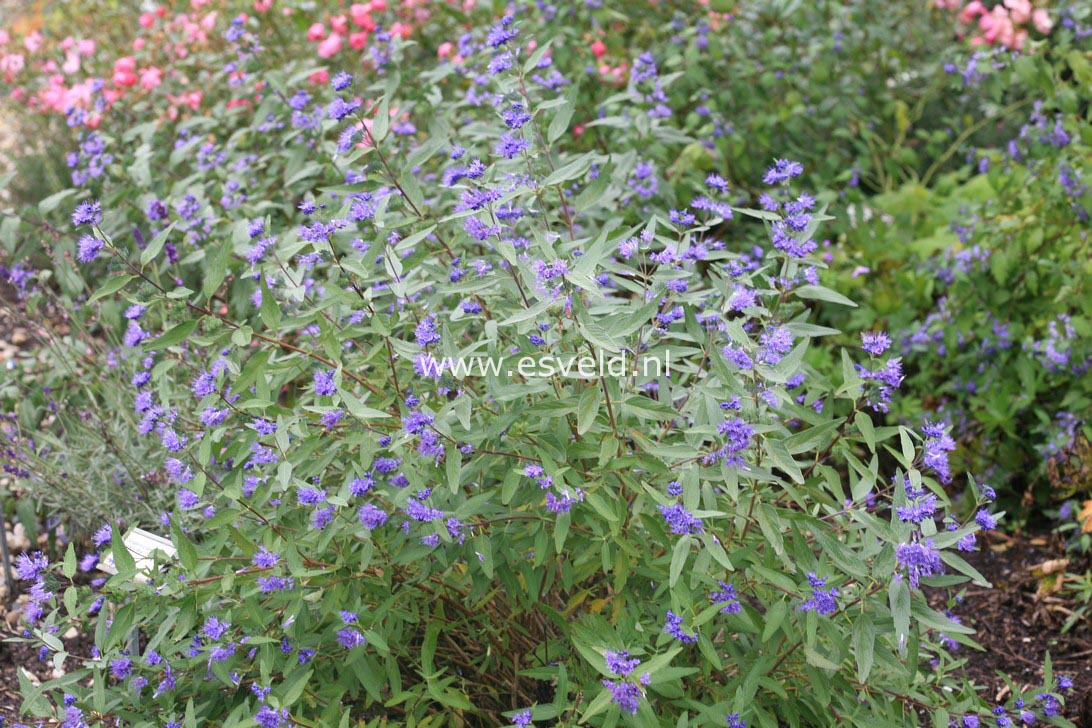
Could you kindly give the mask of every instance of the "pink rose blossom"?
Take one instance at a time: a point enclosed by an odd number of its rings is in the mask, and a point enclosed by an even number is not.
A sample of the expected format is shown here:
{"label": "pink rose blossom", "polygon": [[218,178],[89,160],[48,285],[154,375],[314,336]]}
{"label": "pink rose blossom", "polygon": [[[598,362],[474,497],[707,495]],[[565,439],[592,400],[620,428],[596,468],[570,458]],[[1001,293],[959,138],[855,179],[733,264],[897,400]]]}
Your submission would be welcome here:
{"label": "pink rose blossom", "polygon": [[1032,6],[1030,0],[1004,0],[1004,4],[1009,10],[1012,22],[1016,24],[1023,24],[1030,20],[1032,12]]}
{"label": "pink rose blossom", "polygon": [[336,33],[332,33],[319,44],[317,50],[319,57],[324,59],[332,57],[341,51],[342,47],[342,38],[340,34]]}
{"label": "pink rose blossom", "polygon": [[961,23],[970,24],[977,17],[987,12],[980,0],[973,0],[969,3],[960,11],[958,18]]}
{"label": "pink rose blossom", "polygon": [[361,31],[357,32],[354,32],[349,35],[349,44],[352,49],[357,50],[363,50],[367,45],[369,34],[367,31]]}
{"label": "pink rose blossom", "polygon": [[1053,23],[1047,10],[1041,8],[1037,8],[1032,13],[1032,22],[1037,31],[1044,35],[1049,34],[1053,27]]}
{"label": "pink rose blossom", "polygon": [[146,90],[151,90],[160,85],[162,78],[162,71],[158,68],[154,66],[140,69],[140,87]]}
{"label": "pink rose blossom", "polygon": [[309,41],[315,41],[323,39],[326,35],[326,30],[324,25],[317,22],[310,26],[307,32],[307,37]]}
{"label": "pink rose blossom", "polygon": [[40,49],[44,42],[44,38],[38,31],[34,31],[26,36],[24,39],[24,47],[28,52],[33,53]]}

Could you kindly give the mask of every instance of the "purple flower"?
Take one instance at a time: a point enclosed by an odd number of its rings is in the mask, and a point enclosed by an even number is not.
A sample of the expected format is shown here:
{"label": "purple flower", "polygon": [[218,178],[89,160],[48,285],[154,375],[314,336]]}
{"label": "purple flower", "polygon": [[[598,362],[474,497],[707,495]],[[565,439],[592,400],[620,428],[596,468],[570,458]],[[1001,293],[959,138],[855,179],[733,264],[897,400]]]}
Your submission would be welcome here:
{"label": "purple flower", "polygon": [[834,613],[837,609],[836,598],[839,592],[837,588],[833,587],[825,589],[826,579],[818,577],[815,573],[807,573],[807,579],[812,588],[812,597],[799,606],[800,611],[815,611],[819,614],[825,616]]}
{"label": "purple flower", "polygon": [[349,87],[353,81],[353,77],[345,71],[340,71],[332,78],[331,85],[335,91],[341,91]]}
{"label": "purple flower", "polygon": [[723,614],[735,614],[740,612],[742,608],[737,596],[734,585],[728,584],[722,581],[718,581],[720,589],[710,594],[710,602],[715,605],[719,604],[722,605],[719,611]]}
{"label": "purple flower", "polygon": [[730,713],[726,715],[727,728],[747,728],[747,721],[740,718],[740,713]]}
{"label": "purple flower", "polygon": [[976,513],[975,522],[984,530],[991,530],[997,527],[997,523],[996,519],[986,509],[981,509]]}
{"label": "purple flower", "polygon": [[441,341],[441,336],[437,331],[435,319],[431,315],[427,315],[419,322],[415,328],[415,337],[419,346],[426,348],[431,344]]}
{"label": "purple flower", "polygon": [[705,180],[705,185],[723,194],[727,194],[728,190],[728,181],[719,175],[714,173],[710,173]]}
{"label": "purple flower", "polygon": [[110,661],[109,666],[110,673],[116,680],[122,680],[126,678],[131,674],[132,668],[132,663],[130,659],[126,657],[121,657]]}
{"label": "purple flower", "polygon": [[680,504],[670,505],[660,504],[659,509],[672,533],[680,535],[700,533],[702,529],[702,521],[695,517]]}
{"label": "purple flower", "polygon": [[98,239],[93,236],[84,234],[79,240],[77,254],[77,260],[81,263],[88,263],[94,260],[98,255],[104,245],[103,241]]}
{"label": "purple flower", "polygon": [[643,692],[639,685],[634,683],[621,681],[617,682],[605,679],[601,682],[611,693],[612,702],[619,706],[622,711],[635,715],[639,707],[639,702],[643,694]]}
{"label": "purple flower", "polygon": [[384,525],[388,518],[388,514],[381,509],[371,504],[364,504],[358,511],[358,521],[369,530],[374,530]]}
{"label": "purple flower", "polygon": [[180,507],[186,510],[195,508],[199,503],[199,497],[192,491],[186,488],[181,488],[178,492],[178,502]]}
{"label": "purple flower", "polygon": [[944,569],[939,552],[930,538],[925,540],[901,544],[896,547],[896,559],[900,568],[905,568],[911,585],[915,588],[919,586],[920,578],[942,573]]}
{"label": "purple flower", "polygon": [[606,665],[609,671],[616,675],[625,677],[635,670],[640,663],[639,658],[630,658],[628,651],[609,651],[605,653]]}
{"label": "purple flower", "polygon": [[280,728],[281,726],[289,724],[290,716],[288,709],[283,707],[280,712],[268,705],[263,705],[254,716],[255,721],[263,728]]}
{"label": "purple flower", "polygon": [[25,553],[21,554],[16,560],[16,569],[20,579],[27,581],[31,581],[35,579],[49,567],[49,561],[40,550],[31,556]]}
{"label": "purple flower", "polygon": [[864,332],[861,334],[862,340],[862,349],[866,352],[875,356],[881,356],[891,345],[891,339],[885,332]]}
{"label": "purple flower", "polygon": [[230,628],[230,624],[221,620],[214,616],[210,616],[206,620],[202,628],[203,634],[210,640],[215,641],[221,639],[226,632]]}
{"label": "purple flower", "polygon": [[777,159],[771,168],[769,168],[764,176],[763,180],[765,184],[770,185],[782,184],[799,175],[803,172],[803,166],[799,163],[791,160]]}
{"label": "purple flower", "polygon": [[254,555],[251,562],[257,567],[262,568],[269,568],[274,566],[280,561],[280,555],[270,551],[263,545]]}
{"label": "purple flower", "polygon": [[73,212],[71,218],[74,225],[98,225],[102,220],[101,206],[99,202],[94,200],[81,202]]}
{"label": "purple flower", "polygon": [[519,33],[518,29],[512,27],[514,20],[513,16],[507,14],[501,21],[491,29],[486,38],[486,44],[492,48],[496,48],[507,43],[515,38]]}
{"label": "purple flower", "polygon": [[348,485],[350,493],[355,497],[361,497],[373,488],[375,484],[375,480],[371,473],[367,473],[361,478],[354,478]]}
{"label": "purple flower", "polygon": [[921,430],[925,436],[924,445],[924,464],[935,471],[942,482],[946,483],[951,480],[950,466],[948,460],[948,453],[956,448],[954,440],[946,433],[943,424],[927,422]]}
{"label": "purple flower", "polygon": [[92,540],[96,547],[101,547],[111,541],[112,537],[112,529],[110,524],[104,524],[92,535]]}
{"label": "purple flower", "polygon": [[316,395],[321,396],[331,396],[335,394],[337,389],[334,379],[335,375],[335,370],[328,370],[326,371],[320,371],[315,373],[313,383],[313,389]]}
{"label": "purple flower", "polygon": [[791,349],[793,344],[793,337],[790,331],[783,326],[775,326],[766,329],[760,337],[759,342],[762,348],[759,353],[759,361],[770,366],[777,364]]}
{"label": "purple flower", "polygon": [[663,631],[675,639],[688,644],[697,642],[698,638],[696,634],[692,634],[685,632],[682,628],[683,618],[672,611],[668,610],[666,616],[665,623]]}
{"label": "purple flower", "polygon": [[530,145],[528,141],[524,139],[505,132],[500,138],[495,148],[495,153],[507,159],[512,159],[525,150],[529,149]]}
{"label": "purple flower", "polygon": [[346,649],[350,649],[354,647],[367,644],[366,638],[357,630],[350,627],[346,627],[337,632],[338,641],[341,646]]}

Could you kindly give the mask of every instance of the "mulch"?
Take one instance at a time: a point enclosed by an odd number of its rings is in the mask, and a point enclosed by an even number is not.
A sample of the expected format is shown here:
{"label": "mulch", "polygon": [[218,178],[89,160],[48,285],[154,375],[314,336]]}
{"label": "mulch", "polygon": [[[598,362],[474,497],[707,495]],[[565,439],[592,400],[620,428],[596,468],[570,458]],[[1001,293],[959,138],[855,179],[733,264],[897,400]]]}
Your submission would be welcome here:
{"label": "mulch", "polygon": [[1044,535],[1017,537],[993,532],[986,537],[979,536],[980,550],[966,559],[993,584],[993,590],[969,586],[962,602],[951,611],[978,632],[972,637],[986,650],[982,653],[960,645],[957,655],[966,659],[965,671],[986,697],[1001,702],[1010,694],[1003,673],[1019,687],[1034,690],[1042,685],[1044,657],[1049,653],[1055,675],[1066,675],[1072,678],[1075,688],[1067,695],[1064,715],[1080,727],[1092,728],[1092,622],[1087,618],[1078,619],[1066,633],[1063,629],[1077,605],[1066,590],[1051,591],[1048,581],[1037,575],[1044,564],[1069,557],[1070,563],[1064,569],[1071,574],[1086,574],[1092,566],[1092,557],[1065,553],[1064,544],[1057,536]]}

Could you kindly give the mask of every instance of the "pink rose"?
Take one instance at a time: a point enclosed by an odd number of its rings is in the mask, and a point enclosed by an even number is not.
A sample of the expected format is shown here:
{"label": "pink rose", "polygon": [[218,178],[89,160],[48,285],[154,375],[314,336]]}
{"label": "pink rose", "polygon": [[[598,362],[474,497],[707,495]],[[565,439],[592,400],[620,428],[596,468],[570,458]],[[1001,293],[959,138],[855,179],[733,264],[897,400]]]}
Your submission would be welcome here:
{"label": "pink rose", "polygon": [[135,85],[138,81],[136,73],[136,62],[134,57],[130,56],[118,58],[114,65],[113,78],[114,86],[122,86],[126,87]]}
{"label": "pink rose", "polygon": [[332,33],[324,40],[319,44],[317,50],[319,57],[324,59],[332,57],[341,51],[342,47],[342,36],[336,33]]}
{"label": "pink rose", "polygon": [[326,85],[329,81],[329,72],[325,69],[321,69],[309,75],[309,79],[313,84],[320,85]]}
{"label": "pink rose", "polygon": [[44,41],[43,36],[38,31],[34,31],[26,36],[24,39],[24,46],[28,52],[33,53],[40,49]]}
{"label": "pink rose", "polygon": [[437,52],[438,58],[445,58],[449,56],[452,52],[454,47],[452,43],[448,42],[443,42],[438,48]]}
{"label": "pink rose", "polygon": [[412,33],[412,27],[408,24],[400,22],[394,22],[391,27],[391,34],[402,38],[403,39],[408,39]]}
{"label": "pink rose", "polygon": [[77,42],[77,52],[83,57],[91,56],[95,53],[96,47],[96,42],[92,39],[82,39]]}
{"label": "pink rose", "polygon": [[354,32],[349,35],[349,45],[354,50],[363,50],[367,45],[369,34],[367,31],[360,31],[358,32]]}
{"label": "pink rose", "polygon": [[958,18],[960,23],[969,24],[977,17],[984,14],[986,11],[980,0],[973,0],[969,3],[960,11]]}
{"label": "pink rose", "polygon": [[1030,0],[1004,0],[1004,4],[1010,11],[1011,20],[1016,24],[1022,24],[1030,20],[1032,12],[1032,8]]}
{"label": "pink rose", "polygon": [[1041,8],[1037,8],[1032,13],[1032,22],[1037,31],[1044,35],[1049,34],[1053,28],[1053,23],[1047,10]]}
{"label": "pink rose", "polygon": [[62,65],[62,69],[65,73],[70,75],[76,73],[80,68],[80,56],[76,53],[69,53],[66,57],[64,64]]}
{"label": "pink rose", "polygon": [[334,32],[344,35],[348,34],[348,21],[344,15],[338,15],[330,19],[331,28],[332,28]]}
{"label": "pink rose", "polygon": [[322,40],[326,35],[326,31],[325,26],[321,23],[317,22],[311,25],[307,32],[307,37],[309,41],[313,41]]}
{"label": "pink rose", "polygon": [[590,49],[595,57],[598,59],[602,58],[605,54],[607,49],[605,44],[601,40],[597,40],[592,43]]}
{"label": "pink rose", "polygon": [[140,15],[138,21],[140,26],[147,29],[153,27],[155,20],[155,15],[149,12],[145,12]]}
{"label": "pink rose", "polygon": [[158,68],[154,66],[140,70],[140,86],[146,90],[151,90],[158,86],[162,80],[162,71]]}

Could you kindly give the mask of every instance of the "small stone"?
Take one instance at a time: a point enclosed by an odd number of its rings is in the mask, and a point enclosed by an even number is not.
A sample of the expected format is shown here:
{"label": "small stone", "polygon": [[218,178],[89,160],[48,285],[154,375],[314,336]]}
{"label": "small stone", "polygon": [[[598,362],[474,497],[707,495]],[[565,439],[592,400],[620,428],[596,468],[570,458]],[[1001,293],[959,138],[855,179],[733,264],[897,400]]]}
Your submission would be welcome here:
{"label": "small stone", "polygon": [[15,328],[11,335],[11,343],[17,346],[21,346],[26,343],[29,339],[26,329],[22,328]]}
{"label": "small stone", "polygon": [[62,636],[62,639],[67,640],[71,640],[76,638],[79,634],[79,630],[73,626],[68,629]]}

